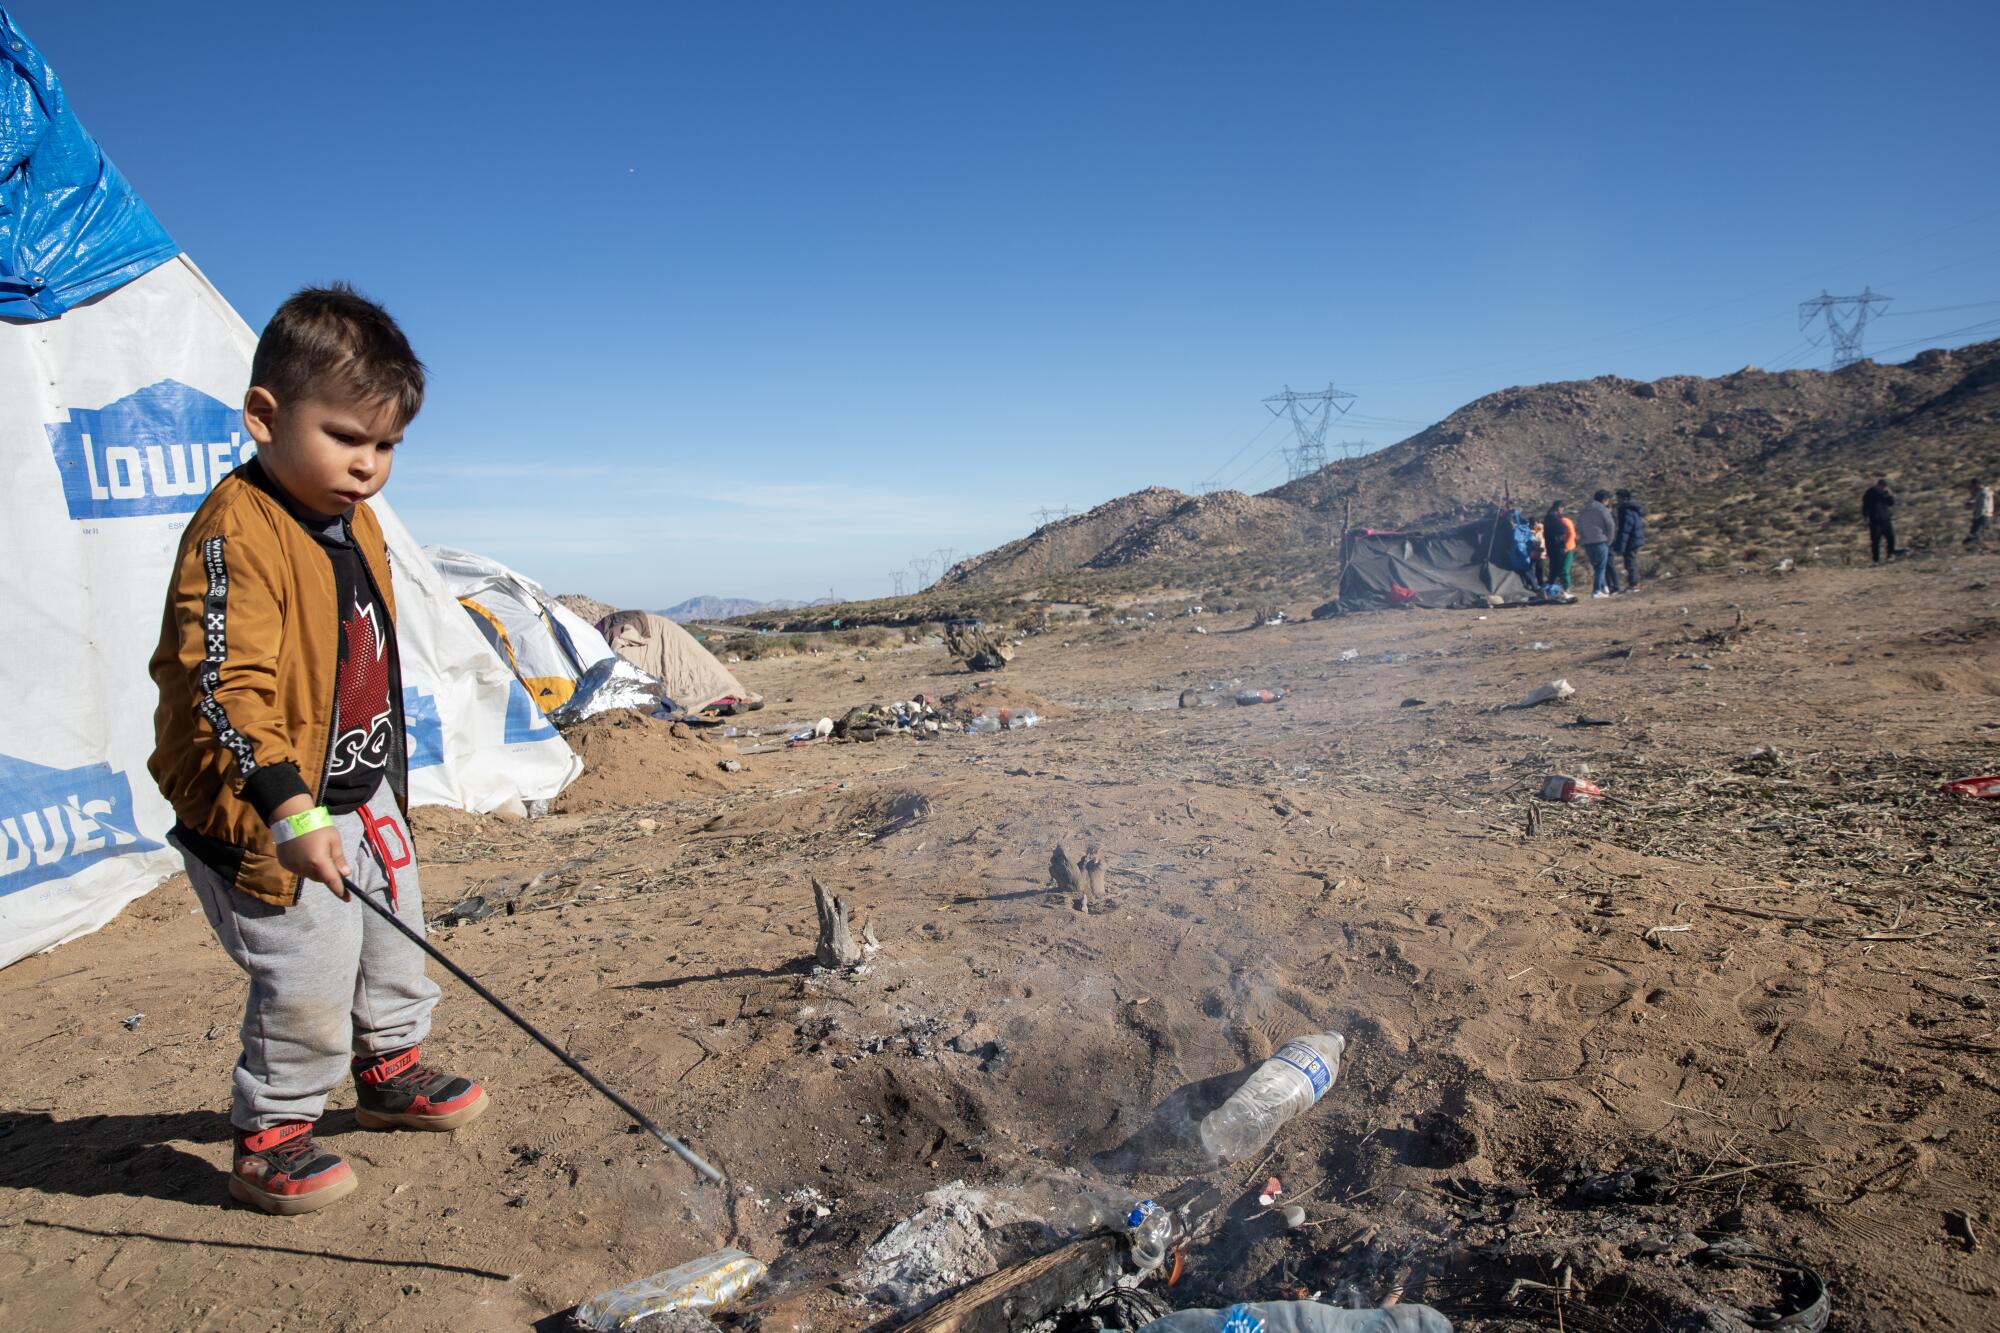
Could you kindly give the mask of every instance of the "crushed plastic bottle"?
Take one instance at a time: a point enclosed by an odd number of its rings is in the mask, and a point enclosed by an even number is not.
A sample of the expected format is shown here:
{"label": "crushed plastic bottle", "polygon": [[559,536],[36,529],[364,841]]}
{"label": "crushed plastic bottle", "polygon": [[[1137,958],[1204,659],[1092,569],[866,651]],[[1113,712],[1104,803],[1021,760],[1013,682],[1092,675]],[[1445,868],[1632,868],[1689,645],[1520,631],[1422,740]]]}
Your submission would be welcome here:
{"label": "crushed plastic bottle", "polygon": [[1243,689],[1235,695],[1235,703],[1246,706],[1277,702],[1285,697],[1284,692],[1280,690],[1256,689]]}
{"label": "crushed plastic bottle", "polygon": [[1312,1107],[1334,1082],[1346,1040],[1337,1033],[1300,1036],[1282,1045],[1228,1099],[1202,1120],[1197,1131],[1203,1149],[1217,1161],[1232,1161],[1251,1154],[1268,1142],[1283,1124]]}
{"label": "crushed plastic bottle", "polygon": [[766,1272],[766,1264],[741,1250],[724,1249],[697,1260],[594,1296],[578,1307],[572,1317],[576,1327],[598,1333],[611,1333],[632,1328],[650,1317],[678,1310],[700,1310],[718,1307],[746,1291]]}
{"label": "crushed plastic bottle", "polygon": [[1358,660],[1360,653],[1358,649],[1350,648],[1342,651],[1338,656],[1338,661],[1347,662]]}
{"label": "crushed plastic bottle", "polygon": [[997,716],[990,714],[983,713],[968,720],[965,725],[965,731],[969,734],[983,734],[996,733],[1001,729],[1000,722]]}
{"label": "crushed plastic bottle", "polygon": [[1135,1205],[1126,1218],[1129,1245],[1135,1264],[1143,1271],[1149,1271],[1163,1263],[1172,1238],[1173,1214],[1149,1198]]}

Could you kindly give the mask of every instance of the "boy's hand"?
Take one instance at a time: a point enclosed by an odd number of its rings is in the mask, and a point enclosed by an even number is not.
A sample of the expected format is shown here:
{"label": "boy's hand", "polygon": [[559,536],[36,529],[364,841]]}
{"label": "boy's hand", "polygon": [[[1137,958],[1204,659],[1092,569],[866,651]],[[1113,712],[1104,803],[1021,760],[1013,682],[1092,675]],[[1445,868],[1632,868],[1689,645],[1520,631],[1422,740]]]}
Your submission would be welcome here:
{"label": "boy's hand", "polygon": [[[276,847],[279,863],[290,873],[321,882],[344,901],[349,897],[342,880],[350,873],[338,829],[324,828],[291,838]],[[308,796],[294,796],[273,810],[273,823],[312,808],[313,802]]]}
{"label": "boy's hand", "polygon": [[283,867],[291,873],[323,883],[344,901],[349,896],[343,884],[343,878],[350,873],[338,829],[326,828],[295,837],[278,846],[277,857]]}

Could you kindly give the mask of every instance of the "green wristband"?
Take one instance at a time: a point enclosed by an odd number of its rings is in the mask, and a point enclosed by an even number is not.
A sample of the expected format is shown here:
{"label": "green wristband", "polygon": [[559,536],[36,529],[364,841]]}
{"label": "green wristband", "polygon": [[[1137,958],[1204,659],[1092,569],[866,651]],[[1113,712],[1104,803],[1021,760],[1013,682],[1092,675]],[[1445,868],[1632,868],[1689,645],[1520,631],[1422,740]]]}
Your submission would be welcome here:
{"label": "green wristband", "polygon": [[333,819],[326,807],[318,806],[281,819],[270,825],[275,845],[280,845],[296,837],[319,830],[333,827]]}

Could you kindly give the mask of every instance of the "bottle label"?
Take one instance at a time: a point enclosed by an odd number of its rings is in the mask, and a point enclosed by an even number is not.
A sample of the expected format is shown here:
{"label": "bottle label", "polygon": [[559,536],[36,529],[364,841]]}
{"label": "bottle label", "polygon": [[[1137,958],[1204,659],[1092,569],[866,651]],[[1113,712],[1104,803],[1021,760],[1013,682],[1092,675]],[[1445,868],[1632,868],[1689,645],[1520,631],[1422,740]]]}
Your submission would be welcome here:
{"label": "bottle label", "polygon": [[1333,1073],[1323,1058],[1309,1046],[1298,1042],[1288,1042],[1274,1053],[1272,1058],[1289,1065],[1305,1075],[1312,1087],[1315,1100],[1324,1094],[1333,1081]]}

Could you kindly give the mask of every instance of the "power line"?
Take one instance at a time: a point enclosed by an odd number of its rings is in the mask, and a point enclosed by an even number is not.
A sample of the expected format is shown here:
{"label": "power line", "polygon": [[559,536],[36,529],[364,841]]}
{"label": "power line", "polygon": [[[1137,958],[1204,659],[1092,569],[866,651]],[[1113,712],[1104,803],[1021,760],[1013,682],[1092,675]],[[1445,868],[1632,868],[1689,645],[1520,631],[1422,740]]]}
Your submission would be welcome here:
{"label": "power line", "polygon": [[1937,342],[1943,339],[1976,332],[1993,327],[2000,326],[2000,317],[1955,329],[1911,339],[1882,348],[1877,349],[1877,355]]}
{"label": "power line", "polygon": [[1277,424],[1278,419],[1274,417],[1270,419],[1221,465],[1209,474],[1203,485],[1214,481],[1252,445]]}
{"label": "power line", "polygon": [[1991,300],[1948,306],[1927,308],[1894,312],[1886,312],[1876,318],[1890,318],[1907,317],[1924,314],[1949,312],[1992,307],[2000,304],[2000,300]]}

